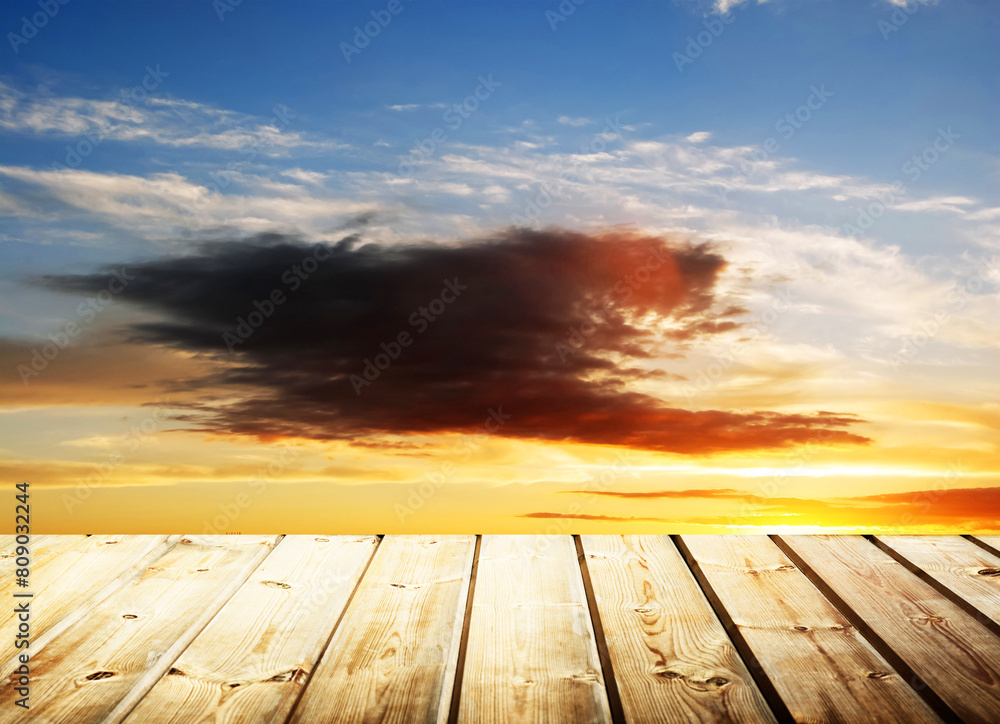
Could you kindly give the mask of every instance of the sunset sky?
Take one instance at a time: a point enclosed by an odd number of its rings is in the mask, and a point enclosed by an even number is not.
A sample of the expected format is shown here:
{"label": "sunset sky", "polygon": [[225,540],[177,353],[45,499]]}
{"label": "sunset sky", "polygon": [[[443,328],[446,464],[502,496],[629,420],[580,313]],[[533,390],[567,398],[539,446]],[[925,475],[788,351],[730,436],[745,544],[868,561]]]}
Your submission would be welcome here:
{"label": "sunset sky", "polygon": [[186,3],[55,3],[53,15],[35,2],[4,2],[0,62],[0,462],[4,480],[32,482],[34,532],[698,533],[737,532],[1000,532],[1000,136],[1000,5],[990,0],[675,0],[669,2],[273,3],[200,0]]}

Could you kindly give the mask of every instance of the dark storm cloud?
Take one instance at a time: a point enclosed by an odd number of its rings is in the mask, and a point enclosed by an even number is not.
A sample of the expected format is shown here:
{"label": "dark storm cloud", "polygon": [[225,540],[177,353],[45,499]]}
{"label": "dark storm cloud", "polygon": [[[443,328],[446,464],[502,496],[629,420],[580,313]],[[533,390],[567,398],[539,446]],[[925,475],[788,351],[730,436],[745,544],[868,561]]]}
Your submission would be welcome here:
{"label": "dark storm cloud", "polygon": [[[304,436],[319,439],[352,439],[375,433],[428,433],[466,429],[490,410],[504,421],[500,434],[525,438],[620,445],[671,452],[698,453],[783,446],[806,441],[822,429],[828,442],[864,443],[868,440],[840,429],[858,420],[844,414],[789,415],[771,412],[686,411],[634,390],[633,383],[659,373],[655,361],[677,355],[686,341],[734,328],[739,308],[718,304],[713,288],[726,260],[710,247],[621,232],[593,235],[556,231],[511,230],[493,237],[456,245],[431,244],[379,247],[349,236],[333,245],[308,245],[280,234],[204,245],[192,256],[156,260],[126,267],[133,279],[123,300],[153,313],[157,320],[133,325],[132,342],[165,345],[219,359],[219,373],[187,382],[187,389],[204,393],[206,400],[194,406],[191,418],[207,429],[260,436]],[[106,282],[106,274],[50,276],[43,283],[63,291],[90,293]]]}

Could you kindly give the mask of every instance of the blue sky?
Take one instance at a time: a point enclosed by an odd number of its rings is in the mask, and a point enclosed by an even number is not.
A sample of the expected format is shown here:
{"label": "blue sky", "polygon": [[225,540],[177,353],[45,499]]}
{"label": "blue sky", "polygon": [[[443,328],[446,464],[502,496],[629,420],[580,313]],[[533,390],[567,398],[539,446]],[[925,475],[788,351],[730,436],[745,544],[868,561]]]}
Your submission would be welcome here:
{"label": "blue sky", "polygon": [[[739,342],[741,331],[698,340],[675,363],[679,381],[657,383],[656,395],[702,409],[839,410],[830,400],[865,418],[898,459],[912,452],[941,467],[965,449],[979,471],[994,470],[1000,415],[988,401],[997,398],[1000,219],[1000,91],[1000,4],[987,0],[678,0],[662,2],[335,2],[70,2],[45,6],[36,2],[4,2],[0,56],[0,358],[17,391],[9,396],[11,434],[34,455],[46,456],[39,430],[112,428],[105,409],[66,407],[57,372],[23,390],[13,370],[74,313],[79,300],[38,283],[41,277],[190,254],[204,240],[241,239],[272,230],[318,241],[338,238],[350,227],[375,243],[460,242],[488,236],[513,224],[594,232],[611,227],[711,243],[728,262],[716,290],[747,310],[763,341],[743,348],[725,377],[691,387]],[[114,303],[86,329],[81,346],[107,344],[149,310]],[[374,15],[390,21],[355,54],[344,50]],[[947,316],[913,358],[898,357],[942,313]],[[118,400],[122,406],[144,403],[131,392]],[[969,406],[946,414],[940,405]]]}
{"label": "blue sky", "polygon": [[[2,164],[13,171],[0,175],[4,204],[5,289],[29,273],[159,253],[164,245],[230,228],[254,232],[273,225],[314,234],[337,226],[354,213],[391,208],[399,234],[456,234],[520,221],[548,175],[600,166],[604,177],[589,190],[641,175],[625,204],[641,199],[644,213],[570,194],[537,215],[537,224],[649,223],[709,233],[737,225],[779,223],[843,231],[866,205],[898,180],[906,190],[863,236],[874,248],[899,247],[917,263],[980,252],[995,223],[1000,151],[996,132],[999,10],[988,1],[798,0],[643,3],[402,3],[387,15],[387,3],[295,3],[287,7],[249,0],[229,8],[209,2],[66,4],[28,40],[23,21],[40,12],[37,3],[5,3],[4,12]],[[145,179],[149,187],[116,197],[115,207],[97,211],[85,199],[89,180],[124,176]],[[493,79],[497,87],[457,129],[447,128],[445,112],[474,92],[481,76]],[[903,173],[904,163],[927,150],[943,128],[958,138],[916,181]],[[778,131],[783,118],[808,102],[814,88],[830,95],[789,138]],[[447,134],[404,183],[397,183],[400,164],[438,128]],[[343,48],[376,12],[392,20],[347,62]],[[220,174],[229,181],[200,211],[178,214],[186,194],[212,189]],[[267,199],[273,210],[235,220],[231,207],[212,211],[226,196],[249,206]],[[598,137],[610,117],[625,127],[601,153],[575,154]],[[8,312],[0,323],[7,332],[41,332],[29,315]],[[70,159],[75,161],[76,185],[43,173]],[[33,289],[20,289],[42,309],[59,306],[61,298]],[[710,41],[678,69],[678,57],[700,33]],[[88,149],[87,130],[104,134],[90,154],[76,158],[71,149]],[[675,214],[652,212],[662,193]],[[517,157],[516,184],[504,159]],[[485,204],[470,192],[492,189]],[[136,87],[131,108],[119,101]],[[675,178],[656,178],[667,167]]]}
{"label": "blue sky", "polygon": [[[940,127],[953,127],[962,140],[911,193],[981,196],[996,181],[998,146],[992,123],[998,113],[996,37],[1000,14],[991,3],[948,0],[934,4],[912,3],[905,22],[885,38],[878,24],[903,11],[889,1],[777,0],[737,4],[721,15],[706,3],[583,3],[553,29],[546,13],[559,12],[559,3],[407,3],[370,44],[346,63],[341,47],[384,3],[294,3],[288,8],[247,0],[222,16],[211,3],[67,4],[27,43],[3,54],[2,73],[9,92],[106,101],[142,82],[148,65],[168,74],[150,95],[242,115],[237,124],[267,123],[274,105],[283,104],[296,116],[285,131],[340,148],[292,147],[271,169],[294,158],[297,167],[315,171],[392,170],[410,147],[441,124],[442,109],[472,93],[480,74],[491,75],[501,86],[445,143],[444,152],[458,144],[495,146],[546,135],[545,153],[586,143],[597,128],[559,124],[558,117],[597,119],[618,113],[630,127],[629,140],[676,137],[707,130],[713,143],[723,147],[755,146],[776,135],[774,124],[805,101],[814,85],[829,89],[834,97],[775,154],[804,170],[891,182],[907,159],[924,149]],[[79,166],[88,171],[149,174],[166,170],[194,169],[232,160],[233,148],[153,146],[111,139]],[[66,126],[27,131],[16,119],[5,124],[4,157],[7,164],[40,168],[62,159],[66,142],[75,139]],[[719,17],[727,19],[723,32],[679,73],[674,56]],[[926,235],[943,227],[899,219],[887,223],[927,249],[934,244]],[[20,33],[21,17],[30,17],[39,7],[30,3],[5,3],[4,31]],[[803,214],[803,220],[836,223],[836,213],[798,207],[775,210]],[[397,112],[390,106],[418,106]]]}

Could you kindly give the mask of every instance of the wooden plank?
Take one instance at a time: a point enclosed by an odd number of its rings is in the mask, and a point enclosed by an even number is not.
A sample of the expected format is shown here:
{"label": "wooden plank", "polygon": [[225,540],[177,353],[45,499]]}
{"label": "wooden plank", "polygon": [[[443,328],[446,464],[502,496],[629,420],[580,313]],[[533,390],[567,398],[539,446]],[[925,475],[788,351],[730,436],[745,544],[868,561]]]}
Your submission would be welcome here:
{"label": "wooden plank", "polygon": [[373,536],[286,536],[209,624],[132,712],[126,721],[138,724],[186,724],[190,722],[284,722],[298,698],[306,679],[319,658],[375,550],[378,540]]}
{"label": "wooden plank", "polygon": [[496,723],[538,721],[607,722],[612,719],[575,546],[571,536],[483,536],[469,631],[458,721]]}
{"label": "wooden plank", "polygon": [[797,722],[935,722],[939,719],[906,682],[767,536],[751,535],[729,536],[681,536],[681,540],[737,630]]}
{"label": "wooden plank", "polygon": [[[53,724],[86,724],[90,722],[120,722],[229,598],[268,553],[277,536],[191,536],[181,540],[127,587],[89,611],[86,617],[48,643],[31,661],[31,719]],[[23,721],[23,710],[13,704],[16,697],[7,671],[3,672],[4,685],[0,689],[0,722]]]}
{"label": "wooden plank", "polygon": [[[27,589],[30,593],[36,582],[36,576],[44,572],[44,568],[59,557],[60,553],[87,539],[85,535],[31,535],[28,543],[31,574]],[[0,597],[9,598],[13,592],[22,592],[16,581],[15,571],[18,567],[16,563],[18,546],[15,536],[9,536],[0,550]]]}
{"label": "wooden plank", "polygon": [[877,536],[878,543],[904,559],[910,566],[918,569],[952,595],[968,604],[967,610],[974,615],[982,614],[994,624],[1000,625],[1000,557],[991,554],[968,539],[957,536]]}
{"label": "wooden plank", "polygon": [[[31,623],[31,649],[33,657],[54,637],[84,616],[96,605],[138,577],[178,540],[179,536],[94,535],[90,536],[51,536],[64,540],[46,547],[36,560],[37,564],[32,570],[30,591],[33,595]],[[19,653],[12,639],[0,641],[0,661],[8,662]],[[13,628],[16,615],[12,607],[0,613],[0,629]],[[33,555],[39,550],[32,545]]]}
{"label": "wooden plank", "polygon": [[971,541],[986,549],[993,554],[1000,556],[1000,536],[990,536],[979,535],[971,537]]}
{"label": "wooden plank", "polygon": [[945,703],[967,723],[995,723],[1000,706],[1000,639],[872,543],[858,536],[781,536],[782,544],[812,570],[812,575],[830,589],[845,613],[849,610],[856,626],[870,628],[870,636],[884,654],[891,651],[928,684]]}
{"label": "wooden plank", "polygon": [[445,722],[448,716],[475,547],[475,536],[388,536],[383,539],[324,655],[314,671],[291,720],[299,724],[324,722]]}
{"label": "wooden plank", "polygon": [[772,722],[776,720],[743,662],[673,542],[666,536],[644,535],[584,535],[581,539],[599,613],[627,722]]}

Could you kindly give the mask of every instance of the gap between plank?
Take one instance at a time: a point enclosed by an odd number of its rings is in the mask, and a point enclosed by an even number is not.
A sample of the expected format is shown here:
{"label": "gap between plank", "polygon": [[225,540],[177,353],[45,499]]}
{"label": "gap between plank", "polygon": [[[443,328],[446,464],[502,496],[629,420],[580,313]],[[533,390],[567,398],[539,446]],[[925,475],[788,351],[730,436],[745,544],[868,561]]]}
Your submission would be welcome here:
{"label": "gap between plank", "polygon": [[963,720],[895,651],[882,637],[878,635],[858,613],[826,583],[824,579],[786,542],[779,535],[768,536],[829,601],[838,609],[869,643],[901,676],[941,719],[948,724],[963,724]]}
{"label": "gap between plank", "polygon": [[[50,642],[84,618],[88,611],[100,605],[135,581],[141,578],[147,566],[170,552],[180,539],[181,535],[150,536],[163,539],[157,544],[153,545],[127,571],[98,591],[92,598],[85,601],[86,607],[75,607],[54,623],[37,638],[30,642],[36,647],[32,656],[38,656]],[[0,670],[17,664],[20,653],[15,653],[8,661],[0,663]],[[94,536],[92,534],[86,534],[85,538]]]}
{"label": "gap between plank", "polygon": [[457,724],[466,657],[471,621],[482,539],[482,535],[477,535],[473,556],[473,561],[466,601],[462,631],[459,644],[459,652],[456,664],[456,671],[452,689],[449,713],[447,720],[447,724]]}
{"label": "gap between plank", "polygon": [[354,598],[362,583],[372,563],[384,537],[383,535],[375,535],[375,545],[350,595],[347,599],[327,639],[311,667],[285,719],[286,723],[291,721],[300,702],[307,688],[311,682],[315,671],[323,659],[345,615],[350,608]]}
{"label": "gap between plank", "polygon": [[990,553],[996,556],[1000,556],[1000,550],[986,542],[981,540],[974,536],[970,535],[963,535],[962,537],[966,538],[976,545]]}
{"label": "gap between plank", "polygon": [[996,622],[970,602],[930,575],[925,571],[887,544],[870,535],[864,535],[870,542],[890,556],[908,570],[930,586],[937,592],[957,606],[994,634],[1000,637],[1000,623]]}
{"label": "gap between plank", "polygon": [[699,585],[708,602],[727,633],[766,702],[780,724],[794,724],[795,720],[787,706],[740,631],[738,626],[729,614],[722,601],[700,567],[698,562],[679,535],[669,535]]}
{"label": "gap between plank", "polygon": [[[284,538],[286,534],[276,534],[277,538],[272,545],[266,547],[266,552],[254,566],[247,566],[246,575],[236,579],[236,584],[230,584],[229,595],[225,596],[214,613],[199,626],[189,628],[184,635],[189,637],[186,644],[168,657],[171,647],[157,661],[157,666],[166,660],[166,666],[161,666],[163,672],[154,678],[144,675],[140,677],[108,715],[105,721],[112,722],[124,722],[138,706],[141,701],[167,672],[170,666],[177,661],[187,648],[214,619],[253,574],[267,559]],[[124,704],[136,691],[141,692],[132,702]]]}
{"label": "gap between plank", "polygon": [[580,535],[573,535],[575,544],[586,597],[595,635],[595,642],[604,675],[605,688],[613,724],[625,724],[626,720],[609,652],[591,579],[586,561],[586,555]]}

